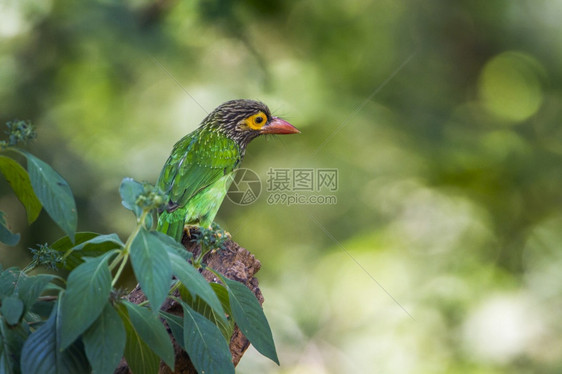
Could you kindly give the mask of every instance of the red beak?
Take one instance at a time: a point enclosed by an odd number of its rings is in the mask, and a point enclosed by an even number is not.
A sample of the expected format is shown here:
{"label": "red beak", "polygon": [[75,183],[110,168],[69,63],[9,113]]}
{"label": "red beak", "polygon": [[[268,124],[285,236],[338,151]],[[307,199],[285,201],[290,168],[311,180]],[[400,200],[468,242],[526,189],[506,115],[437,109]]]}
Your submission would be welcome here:
{"label": "red beak", "polygon": [[295,127],[288,122],[282,119],[277,117],[273,117],[271,121],[263,127],[260,131],[261,134],[294,134],[301,132]]}

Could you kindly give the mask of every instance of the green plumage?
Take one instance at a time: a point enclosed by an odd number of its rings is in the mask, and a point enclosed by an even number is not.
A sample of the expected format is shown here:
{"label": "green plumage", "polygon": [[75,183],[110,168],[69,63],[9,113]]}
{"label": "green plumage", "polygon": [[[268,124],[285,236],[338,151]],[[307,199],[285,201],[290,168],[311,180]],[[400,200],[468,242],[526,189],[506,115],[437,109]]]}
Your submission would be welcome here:
{"label": "green plumage", "polygon": [[[160,174],[157,186],[169,196],[169,200],[164,210],[159,214],[158,229],[180,241],[183,234],[184,224],[209,227],[213,221],[232,181],[232,174],[243,159],[247,144],[253,139],[263,133],[288,133],[287,125],[294,129],[293,133],[299,131],[286,122],[271,116],[268,108],[260,102],[249,100],[234,100],[221,105],[205,118],[200,127],[180,140],[174,147]],[[255,117],[264,117],[257,123]],[[285,132],[279,132],[282,126]]]}
{"label": "green plumage", "polygon": [[169,194],[170,203],[169,208],[177,208],[169,212],[165,210],[159,217],[158,225],[161,230],[180,240],[185,224],[207,227],[211,225],[232,181],[231,175],[234,170],[241,160],[241,149],[235,142],[211,127],[201,127],[182,139],[177,143],[163,169],[157,185]]}

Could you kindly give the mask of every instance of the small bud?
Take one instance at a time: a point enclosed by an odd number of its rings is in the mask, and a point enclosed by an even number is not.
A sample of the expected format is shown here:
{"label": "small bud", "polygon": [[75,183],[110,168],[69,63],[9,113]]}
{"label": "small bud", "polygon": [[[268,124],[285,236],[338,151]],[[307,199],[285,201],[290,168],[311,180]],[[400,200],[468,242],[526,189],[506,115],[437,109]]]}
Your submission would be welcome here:
{"label": "small bud", "polygon": [[159,208],[163,205],[166,200],[166,195],[156,187],[148,183],[143,183],[143,191],[138,196],[135,202],[135,204],[144,210],[150,210]]}
{"label": "small bud", "polygon": [[63,264],[61,253],[51,248],[46,244],[39,244],[37,249],[33,248],[29,248],[29,249],[33,256],[31,261],[37,265],[42,265],[54,270],[58,269],[58,264]]}
{"label": "small bud", "polygon": [[12,146],[19,144],[26,144],[36,138],[36,133],[34,128],[30,121],[17,120],[12,121],[8,121],[5,125],[9,128],[6,132],[9,136],[8,144]]}

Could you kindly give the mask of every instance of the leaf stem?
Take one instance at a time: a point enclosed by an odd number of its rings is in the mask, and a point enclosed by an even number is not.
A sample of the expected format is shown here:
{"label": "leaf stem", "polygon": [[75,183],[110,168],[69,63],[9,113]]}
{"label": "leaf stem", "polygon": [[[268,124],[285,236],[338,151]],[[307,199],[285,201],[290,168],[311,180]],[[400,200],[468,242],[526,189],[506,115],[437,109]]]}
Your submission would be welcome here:
{"label": "leaf stem", "polygon": [[206,244],[202,243],[200,243],[201,251],[197,258],[193,260],[192,264],[195,268],[199,269],[198,268],[202,267],[202,262],[204,258],[204,256],[211,252],[211,251]]}
{"label": "leaf stem", "polygon": [[173,294],[173,292],[181,286],[181,282],[178,280],[177,282],[173,284],[173,285],[168,292],[170,298]]}
{"label": "leaf stem", "polygon": [[124,253],[122,248],[119,252],[118,256],[113,260],[109,266],[110,271],[113,271],[115,268],[123,258],[124,257]]}
{"label": "leaf stem", "polygon": [[39,266],[39,265],[38,261],[34,260],[33,259],[30,263],[25,266],[22,270],[23,273],[27,274]]}
{"label": "leaf stem", "polygon": [[120,254],[116,259],[111,265],[112,267],[116,266],[117,259],[122,258],[121,263],[113,279],[112,283],[112,287],[115,286],[125,267],[128,261],[130,250],[132,243],[144,225],[145,220],[147,215],[149,214],[150,210],[143,210],[142,214],[137,220],[137,226],[133,232],[128,238]]}
{"label": "leaf stem", "polygon": [[129,253],[128,255],[128,252],[124,254],[123,257],[121,264],[112,282],[112,287],[116,287],[115,286],[122,272],[128,261]]}

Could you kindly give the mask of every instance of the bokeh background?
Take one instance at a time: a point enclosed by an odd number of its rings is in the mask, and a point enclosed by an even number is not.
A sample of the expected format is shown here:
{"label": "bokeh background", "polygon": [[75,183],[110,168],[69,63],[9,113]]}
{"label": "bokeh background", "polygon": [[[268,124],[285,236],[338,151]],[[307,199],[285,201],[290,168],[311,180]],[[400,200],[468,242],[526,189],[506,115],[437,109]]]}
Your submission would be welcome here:
{"label": "bokeh background", "polygon": [[[0,123],[16,118],[32,120],[40,133],[30,150],[51,164],[70,182],[79,208],[79,230],[127,235],[134,225],[133,216],[121,206],[117,188],[124,176],[154,182],[174,143],[197,126],[207,112],[231,98],[257,98],[302,130],[302,135],[259,139],[250,145],[244,165],[262,178],[262,196],[253,204],[240,206],[225,200],[217,221],[263,262],[259,277],[266,300],[264,307],[272,327],[282,365],[278,367],[251,349],[236,370],[241,373],[562,373],[562,205],[562,0],[505,1],[325,0],[278,1],[180,0],[73,1],[57,0],[0,0]],[[266,178],[269,168],[338,169],[337,204],[269,205]],[[27,228],[24,209],[0,180],[0,205],[13,229],[24,237],[16,248],[1,247],[1,265],[23,265],[27,260],[25,248],[54,241],[63,234],[45,214]]]}

